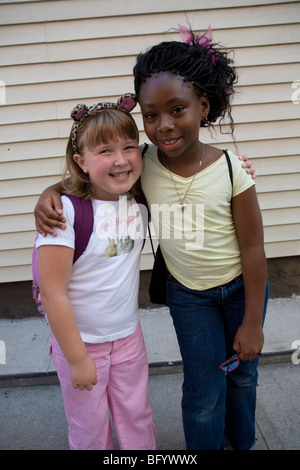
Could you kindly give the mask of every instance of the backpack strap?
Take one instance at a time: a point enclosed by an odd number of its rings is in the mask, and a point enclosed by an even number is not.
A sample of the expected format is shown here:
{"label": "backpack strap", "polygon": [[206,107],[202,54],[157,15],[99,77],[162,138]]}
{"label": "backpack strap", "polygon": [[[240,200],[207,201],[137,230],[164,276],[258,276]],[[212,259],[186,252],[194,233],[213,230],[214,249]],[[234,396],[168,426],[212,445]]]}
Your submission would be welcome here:
{"label": "backpack strap", "polygon": [[232,186],[233,186],[233,177],[232,166],[230,158],[228,154],[227,150],[223,150],[224,154],[225,154],[228,166],[229,174]]}
{"label": "backpack strap", "polygon": [[73,265],[85,250],[91,236],[93,230],[94,218],[92,202],[91,200],[87,200],[66,194],[65,194],[71,201],[74,207],[75,217],[74,221],[75,243],[75,248],[74,252]]}
{"label": "backpack strap", "polygon": [[[75,242],[75,247],[73,261],[73,265],[82,254],[86,248],[93,230],[93,225],[94,221],[92,201],[82,199],[66,194],[65,194],[71,201],[73,205],[75,214],[74,222]],[[37,232],[32,255],[32,293],[38,309],[41,314],[45,314],[40,294],[38,266],[38,251],[36,247],[36,241],[39,235]]]}

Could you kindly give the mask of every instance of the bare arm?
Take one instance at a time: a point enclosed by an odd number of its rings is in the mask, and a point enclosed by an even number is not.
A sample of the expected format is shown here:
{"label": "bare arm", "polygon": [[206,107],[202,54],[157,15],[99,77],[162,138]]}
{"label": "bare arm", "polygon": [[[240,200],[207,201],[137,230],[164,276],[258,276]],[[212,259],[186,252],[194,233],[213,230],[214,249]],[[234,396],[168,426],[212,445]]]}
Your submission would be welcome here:
{"label": "bare arm", "polygon": [[70,365],[72,384],[74,388],[91,390],[97,382],[96,368],[93,360],[88,354],[79,332],[72,306],[68,296],[68,289],[72,268],[72,263],[74,251],[70,248],[62,246],[50,245],[39,247],[39,277],[42,301],[44,306],[51,329],[59,344],[66,359]]}
{"label": "bare arm", "polygon": [[245,310],[243,322],[236,334],[233,347],[240,356],[242,360],[253,360],[260,353],[263,346],[264,340],[262,325],[263,312],[266,288],[267,272],[263,238],[263,227],[261,215],[254,185],[248,190],[233,198],[232,203],[233,214],[236,230],[241,252],[242,265],[245,293]]}

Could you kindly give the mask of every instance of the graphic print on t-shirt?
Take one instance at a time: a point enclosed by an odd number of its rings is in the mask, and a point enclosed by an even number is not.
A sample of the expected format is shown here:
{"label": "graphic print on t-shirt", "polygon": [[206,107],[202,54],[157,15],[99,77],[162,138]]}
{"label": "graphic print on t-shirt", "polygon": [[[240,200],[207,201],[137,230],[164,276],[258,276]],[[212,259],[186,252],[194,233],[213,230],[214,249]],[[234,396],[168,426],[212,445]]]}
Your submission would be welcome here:
{"label": "graphic print on t-shirt", "polygon": [[137,238],[144,239],[144,223],[143,225],[141,210],[134,200],[128,202],[127,197],[122,197],[117,201],[101,203],[97,209],[96,214],[96,232],[97,236],[104,244],[103,252],[99,256],[111,258],[111,257],[120,256],[130,253],[133,249]]}
{"label": "graphic print on t-shirt", "polygon": [[127,237],[121,237],[121,239],[117,238],[116,240],[109,237],[108,238],[108,245],[105,250],[105,252],[101,255],[99,256],[104,257],[108,257],[119,256],[128,253],[133,249],[134,245],[134,240],[132,240],[130,236],[125,236]]}

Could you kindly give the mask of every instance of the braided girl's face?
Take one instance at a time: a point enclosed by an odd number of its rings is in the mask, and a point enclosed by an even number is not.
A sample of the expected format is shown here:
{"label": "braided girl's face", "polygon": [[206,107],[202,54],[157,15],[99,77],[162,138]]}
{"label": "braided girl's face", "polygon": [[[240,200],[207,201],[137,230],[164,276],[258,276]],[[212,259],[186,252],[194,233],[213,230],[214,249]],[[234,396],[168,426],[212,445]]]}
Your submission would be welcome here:
{"label": "braided girl's face", "polygon": [[203,97],[199,99],[192,84],[185,82],[182,77],[168,72],[161,73],[152,75],[142,86],[139,97],[139,102],[142,112],[145,132],[153,144],[157,146],[167,158],[172,158],[176,157],[187,161],[193,159],[198,155],[200,146],[199,139],[199,132],[201,119],[207,115],[209,110],[208,100]]}

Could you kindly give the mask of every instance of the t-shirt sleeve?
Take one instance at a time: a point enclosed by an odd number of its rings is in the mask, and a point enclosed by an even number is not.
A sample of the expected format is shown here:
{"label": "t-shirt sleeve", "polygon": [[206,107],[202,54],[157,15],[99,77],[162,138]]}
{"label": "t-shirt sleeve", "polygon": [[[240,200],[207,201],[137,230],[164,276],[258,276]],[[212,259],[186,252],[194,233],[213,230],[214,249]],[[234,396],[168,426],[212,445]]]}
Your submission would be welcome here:
{"label": "t-shirt sleeve", "polygon": [[68,197],[64,196],[62,197],[63,211],[64,216],[66,219],[66,230],[55,228],[57,234],[56,238],[48,233],[46,237],[39,235],[36,243],[36,247],[39,248],[40,246],[51,245],[59,245],[69,247],[73,249],[75,248],[74,218],[75,217],[74,208],[72,203]]}

